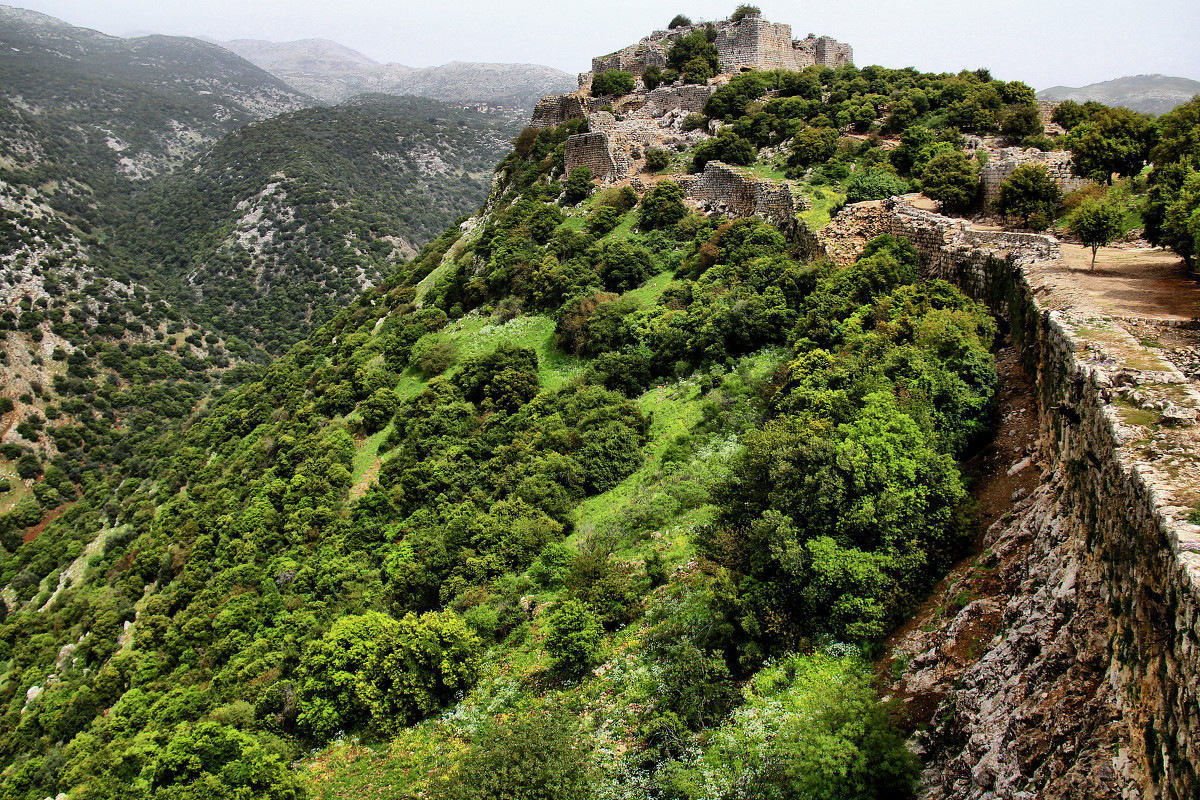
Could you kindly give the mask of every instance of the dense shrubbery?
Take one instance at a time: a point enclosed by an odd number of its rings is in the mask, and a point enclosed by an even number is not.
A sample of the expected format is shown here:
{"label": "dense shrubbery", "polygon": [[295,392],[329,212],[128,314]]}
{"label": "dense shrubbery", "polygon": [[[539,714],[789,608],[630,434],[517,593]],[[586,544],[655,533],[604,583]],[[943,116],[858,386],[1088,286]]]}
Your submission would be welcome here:
{"label": "dense shrubbery", "polygon": [[598,74],[593,77],[590,88],[592,95],[624,95],[633,91],[635,83],[631,74],[617,70],[610,70]]}

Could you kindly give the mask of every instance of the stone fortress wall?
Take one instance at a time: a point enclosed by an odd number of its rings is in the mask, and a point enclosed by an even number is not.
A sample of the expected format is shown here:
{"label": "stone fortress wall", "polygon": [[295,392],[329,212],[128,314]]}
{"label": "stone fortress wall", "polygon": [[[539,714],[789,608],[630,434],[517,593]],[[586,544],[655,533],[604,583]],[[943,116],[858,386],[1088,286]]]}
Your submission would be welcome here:
{"label": "stone fortress wall", "polygon": [[[1042,459],[1042,483],[1005,524],[988,531],[988,552],[1001,552],[1015,536],[1031,543],[1013,595],[996,610],[1002,627],[948,690],[922,746],[929,757],[922,792],[924,800],[1098,796],[1144,800],[1179,800],[1198,796],[1196,765],[1200,762],[1200,526],[1194,525],[1182,453],[1192,453],[1200,394],[1178,370],[1117,325],[1043,295],[1035,276],[1057,257],[1058,243],[1052,237],[970,230],[966,222],[915,209],[896,199],[851,205],[817,236],[828,258],[847,264],[871,237],[883,233],[904,237],[917,248],[924,277],[946,279],[985,303],[1008,324],[1018,354],[1034,381]],[[960,610],[954,629],[967,626],[975,603]]]}
{"label": "stone fortress wall", "polygon": [[1061,193],[1065,195],[1091,184],[1091,179],[1075,176],[1071,170],[1071,153],[1067,151],[1044,151],[1014,147],[1003,149],[1000,153],[1000,158],[992,160],[985,164],[981,173],[981,181],[985,207],[989,207],[999,196],[1000,185],[1020,166],[1027,164],[1044,164],[1050,177],[1058,187]]}
{"label": "stone fortress wall", "polygon": [[[620,98],[592,97],[587,90],[593,73],[615,68],[640,76],[651,65],[665,66],[667,53],[674,40],[701,28],[694,25],[666,31],[657,31],[635,44],[609,55],[593,59],[593,72],[581,74],[578,93],[543,97],[534,110],[530,126],[539,129],[560,125],[574,119],[587,119],[589,132],[569,137],[565,150],[566,173],[581,166],[588,168],[594,180],[608,185],[635,178],[638,164],[648,150],[657,148],[685,150],[707,135],[704,131],[683,131],[682,124],[688,114],[700,113],[717,85],[666,85],[647,92],[638,80],[639,91]],[[790,25],[767,22],[754,13],[734,23],[728,20],[715,23],[717,48],[724,74],[751,69],[786,69],[798,71],[815,64],[834,67],[852,63],[853,49],[828,37],[809,36],[803,40],[792,40]],[[757,215],[772,219],[789,229],[795,227],[794,200],[788,187],[754,179],[720,163],[700,176],[679,181],[697,205],[737,216]]]}
{"label": "stone fortress wall", "polygon": [[702,174],[677,179],[687,198],[708,213],[719,213],[732,218],[757,216],[774,223],[786,233],[791,233],[796,226],[797,202],[788,186],[744,174],[736,168],[717,161],[708,161]]}
{"label": "stone fortress wall", "polygon": [[[755,13],[735,22],[725,20],[713,23],[718,33],[714,43],[719,55],[722,73],[732,73],[749,69],[785,69],[798,71],[812,65],[827,66],[833,68],[853,63],[853,48],[828,37],[817,37],[810,33],[804,40],[793,40],[790,24],[768,22]],[[666,67],[667,53],[674,41],[704,26],[682,26],[673,30],[656,31],[635,44],[608,55],[592,58],[592,74],[610,70],[621,70],[639,77],[650,66]]]}

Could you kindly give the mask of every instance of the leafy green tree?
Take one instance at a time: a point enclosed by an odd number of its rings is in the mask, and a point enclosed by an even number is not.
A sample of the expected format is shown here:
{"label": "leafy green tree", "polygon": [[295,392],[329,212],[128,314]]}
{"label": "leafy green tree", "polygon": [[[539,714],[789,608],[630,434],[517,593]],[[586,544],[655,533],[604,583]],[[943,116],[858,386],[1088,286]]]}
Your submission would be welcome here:
{"label": "leafy green tree", "polygon": [[922,193],[940,202],[945,209],[966,209],[974,203],[979,191],[980,181],[978,164],[965,156],[961,151],[954,150],[940,153],[927,163],[921,174]]}
{"label": "leafy green tree", "polygon": [[634,78],[631,74],[617,70],[610,70],[598,74],[593,77],[590,89],[592,94],[598,96],[616,96],[628,94],[634,90],[635,83]]}
{"label": "leafy green tree", "polygon": [[592,177],[589,169],[585,166],[580,166],[572,170],[568,176],[564,196],[568,203],[575,204],[587,198],[592,193]]}
{"label": "leafy green tree", "polygon": [[717,74],[720,69],[719,54],[703,30],[697,30],[676,40],[668,50],[667,61],[668,67],[680,73],[686,82],[693,83],[701,82]]}
{"label": "leafy green tree", "polygon": [[1000,113],[998,120],[1001,132],[1012,140],[1017,141],[1033,136],[1040,135],[1044,129],[1038,107],[1031,103],[1022,103],[1010,106]]}
{"label": "leafy green tree", "polygon": [[601,251],[600,274],[607,291],[621,293],[637,287],[657,271],[651,253],[644,246],[633,244],[626,240],[617,240],[606,245]]}
{"label": "leafy green tree", "polygon": [[789,172],[794,176],[798,176],[810,166],[826,162],[835,154],[840,135],[836,128],[809,126],[794,137],[791,153],[788,160]]}
{"label": "leafy green tree", "polygon": [[381,388],[372,393],[369,397],[360,403],[358,408],[361,415],[364,430],[370,433],[377,432],[388,424],[399,406],[399,400],[393,390],[389,388]]}
{"label": "leafy green tree", "polygon": [[1200,189],[1196,175],[1200,170],[1200,98],[1194,98],[1158,119],[1159,141],[1151,152],[1155,166],[1148,179],[1149,187],[1142,211],[1147,239],[1156,244],[1170,247],[1183,257],[1188,266],[1193,264],[1200,245],[1200,220],[1196,217],[1200,204]]}
{"label": "leafy green tree", "polygon": [[1023,227],[1029,227],[1032,221],[1037,223],[1035,227],[1043,229],[1053,220],[1055,207],[1060,198],[1060,191],[1050,176],[1045,164],[1024,164],[1017,167],[1009,177],[1000,185],[998,198],[994,201],[995,210],[1004,215],[1019,217]]}
{"label": "leafy green tree", "polygon": [[687,215],[687,208],[683,202],[684,194],[682,189],[675,181],[663,180],[650,189],[641,199],[641,225],[647,229],[657,229],[676,224]]}
{"label": "leafy green tree", "polygon": [[1106,108],[1093,114],[1091,118],[1071,131],[1067,144],[1072,153],[1072,167],[1075,174],[1111,185],[1115,173],[1123,176],[1136,175],[1143,167],[1154,143],[1155,131],[1147,116],[1123,108]]}
{"label": "leafy green tree", "polygon": [[482,645],[459,616],[450,611],[424,613],[419,617],[410,612],[394,626],[385,626],[380,639],[376,641],[357,679],[356,688],[363,702],[369,709],[374,727],[392,733],[435,712],[472,687],[478,678],[481,663]]}
{"label": "leafy green tree", "polygon": [[458,760],[457,767],[445,780],[435,780],[429,792],[435,800],[588,800],[594,796],[594,780],[587,741],[577,734],[578,721],[564,712],[551,710],[531,712],[485,724],[467,752]]}
{"label": "leafy green tree", "polygon": [[1190,265],[1200,251],[1200,172],[1188,166],[1179,169],[1177,164],[1176,173],[1179,177],[1179,186],[1164,205],[1161,221],[1155,232],[1155,240],[1172,248]]}
{"label": "leafy green tree", "polygon": [[749,16],[761,16],[761,9],[756,6],[748,4],[740,4],[729,18],[731,22],[737,22]]}
{"label": "leafy green tree", "polygon": [[585,604],[577,600],[570,599],[561,603],[548,617],[545,644],[546,650],[553,660],[555,668],[568,675],[581,676],[599,665],[602,659],[603,629],[600,618]]}
{"label": "leafy green tree", "polygon": [[588,217],[587,224],[588,231],[598,238],[604,236],[612,231],[621,223],[624,213],[619,207],[604,205],[598,205]]}
{"label": "leafy green tree", "polygon": [[668,26],[669,31],[677,28],[691,26],[692,22],[688,16],[683,14],[677,14],[670,22]]}
{"label": "leafy green tree", "polygon": [[269,800],[301,800],[307,796],[300,778],[289,770],[278,754],[269,751],[248,734],[213,721],[183,723],[177,726],[169,741],[152,765],[152,781],[153,797],[165,800],[199,800],[204,797],[232,800],[245,797],[265,798]]}
{"label": "leafy green tree", "polygon": [[648,150],[646,156],[646,168],[653,172],[657,172],[666,168],[670,162],[670,155],[669,151],[659,148]]}
{"label": "leafy green tree", "polygon": [[694,172],[702,172],[709,161],[715,160],[730,164],[745,166],[754,163],[756,152],[752,143],[728,128],[723,128],[717,135],[706,139],[697,145],[693,156],[692,167]]}
{"label": "leafy green tree", "polygon": [[1091,269],[1094,270],[1098,249],[1111,243],[1123,232],[1124,210],[1116,200],[1108,198],[1100,202],[1088,197],[1067,221],[1068,230],[1086,246],[1090,247],[1092,251]]}
{"label": "leafy green tree", "polygon": [[1052,121],[1059,125],[1069,132],[1080,124],[1089,120],[1097,112],[1107,107],[1096,101],[1087,101],[1081,104],[1073,100],[1064,100],[1056,106],[1051,116]]}
{"label": "leafy green tree", "polygon": [[663,81],[663,74],[661,68],[657,65],[650,65],[643,73],[641,77],[647,91],[652,91],[658,87]]}
{"label": "leafy green tree", "polygon": [[908,183],[893,173],[880,167],[870,167],[857,170],[847,179],[845,186],[847,203],[854,203],[870,200],[878,200],[897,195],[902,194],[908,190]]}
{"label": "leafy green tree", "polygon": [[346,616],[338,619],[324,637],[309,644],[302,657],[297,672],[297,690],[298,722],[303,729],[319,741],[327,741],[339,731],[363,728],[370,720],[372,708],[360,689],[360,677],[367,665],[374,657],[378,643],[392,638],[400,625],[395,619],[377,612],[368,612],[360,616]]}

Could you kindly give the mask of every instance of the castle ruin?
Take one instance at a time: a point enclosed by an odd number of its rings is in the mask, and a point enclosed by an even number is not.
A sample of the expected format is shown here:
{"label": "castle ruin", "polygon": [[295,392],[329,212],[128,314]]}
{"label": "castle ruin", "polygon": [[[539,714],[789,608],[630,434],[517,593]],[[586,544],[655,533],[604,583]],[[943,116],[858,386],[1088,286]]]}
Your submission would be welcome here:
{"label": "castle ruin", "polygon": [[[723,74],[751,70],[768,70],[781,69],[799,71],[814,65],[834,68],[854,63],[852,47],[825,36],[819,38],[810,33],[804,40],[793,40],[791,25],[766,21],[757,14],[750,14],[737,21],[726,20],[714,23],[717,35],[713,43],[717,50]],[[653,33],[637,43],[609,55],[593,58],[591,75],[610,70],[620,70],[640,77],[650,66],[666,67],[669,48],[677,40],[705,26],[691,25]]]}

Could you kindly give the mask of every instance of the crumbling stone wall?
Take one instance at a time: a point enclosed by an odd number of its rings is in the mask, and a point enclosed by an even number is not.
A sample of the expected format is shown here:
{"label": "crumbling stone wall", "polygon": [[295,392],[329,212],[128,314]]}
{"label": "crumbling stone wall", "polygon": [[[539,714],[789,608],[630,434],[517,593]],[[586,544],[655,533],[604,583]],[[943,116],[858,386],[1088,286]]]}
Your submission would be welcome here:
{"label": "crumbling stone wall", "polygon": [[990,208],[992,203],[998,198],[1000,186],[1018,167],[1027,164],[1044,164],[1050,177],[1064,195],[1089,185],[1091,180],[1073,175],[1071,171],[1071,154],[1067,151],[1053,151],[1045,152],[1035,149],[1007,148],[1001,151],[1001,159],[990,161],[984,165],[981,175],[985,206]]}
{"label": "crumbling stone wall", "polygon": [[708,161],[702,174],[678,180],[687,197],[708,213],[719,213],[732,218],[758,216],[771,221],[782,227],[786,232],[796,225],[796,202],[789,188],[768,180],[757,179],[719,161]]}
{"label": "crumbling stone wall", "polygon": [[569,137],[566,142],[564,158],[566,174],[581,166],[588,167],[593,179],[606,183],[616,180],[620,172],[617,163],[613,157],[613,152],[610,146],[610,135],[602,130]]}
{"label": "crumbling stone wall", "polygon": [[531,120],[530,125],[537,129],[555,127],[573,119],[583,118],[587,116],[588,106],[586,99],[578,94],[569,95],[548,95],[542,98],[535,107]]}
{"label": "crumbling stone wall", "polygon": [[[735,23],[727,20],[715,23],[717,37],[714,43],[719,55],[722,72],[735,72],[745,69],[778,69],[801,70],[812,64],[834,68],[853,63],[853,52],[850,46],[828,37],[816,37],[811,34],[804,40],[793,40],[791,26],[783,23],[771,23],[752,13]],[[651,66],[665,67],[668,50],[674,41],[696,30],[701,26],[685,26],[671,30],[654,32],[637,43],[611,54],[593,58],[591,73],[616,69],[640,76]]]}
{"label": "crumbling stone wall", "polygon": [[[923,275],[947,279],[1000,313],[1035,384],[1044,484],[1007,529],[989,534],[988,547],[1003,547],[1006,536],[1024,537],[1031,545],[1018,591],[1000,609],[1001,631],[984,644],[936,712],[937,727],[916,738],[928,761],[922,794],[926,800],[961,800],[1092,797],[1180,800],[1197,796],[1195,766],[1200,760],[1200,527],[1190,521],[1187,490],[1171,472],[1182,462],[1170,453],[1189,453],[1200,396],[1174,367],[1151,354],[1121,328],[1090,316],[1043,306],[1029,279],[1042,262],[1056,257],[1057,242],[1049,237],[971,231],[961,222],[914,209],[894,200],[849,206],[821,238],[830,256],[845,263],[864,241],[882,232],[906,237],[917,247]],[[1163,417],[1148,435],[1145,423],[1127,423],[1124,413],[1147,394],[1172,399],[1157,401]]]}

